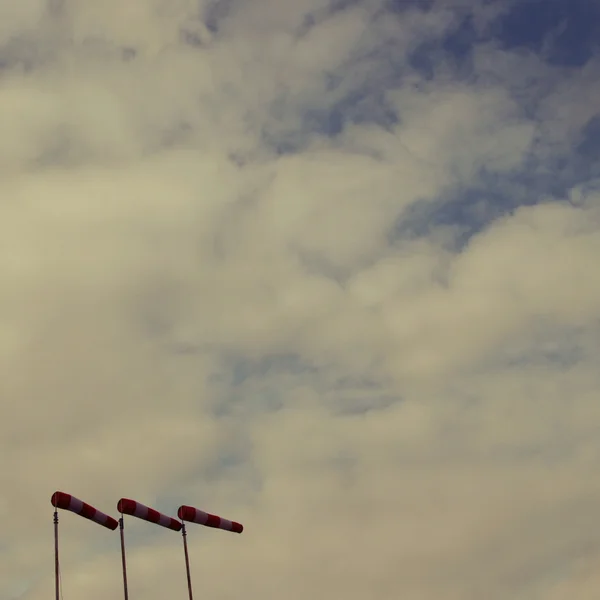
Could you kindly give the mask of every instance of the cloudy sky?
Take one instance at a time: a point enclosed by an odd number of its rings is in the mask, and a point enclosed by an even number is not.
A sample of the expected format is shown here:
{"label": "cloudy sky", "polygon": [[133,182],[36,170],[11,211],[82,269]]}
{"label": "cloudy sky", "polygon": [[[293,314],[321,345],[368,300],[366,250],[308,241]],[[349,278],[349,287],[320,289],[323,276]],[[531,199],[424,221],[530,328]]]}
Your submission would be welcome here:
{"label": "cloudy sky", "polygon": [[[117,517],[116,501],[124,495],[173,515],[183,502],[245,523],[241,537],[195,526],[189,530],[193,583],[200,598],[260,600],[324,598],[351,600],[586,600],[598,597],[600,565],[600,1],[590,0],[0,0],[0,600],[40,600],[53,594],[52,492],[64,490]],[[120,598],[122,594],[118,535],[64,511],[59,519],[64,600]],[[131,598],[150,600],[187,597],[181,536],[132,518],[125,521]]]}

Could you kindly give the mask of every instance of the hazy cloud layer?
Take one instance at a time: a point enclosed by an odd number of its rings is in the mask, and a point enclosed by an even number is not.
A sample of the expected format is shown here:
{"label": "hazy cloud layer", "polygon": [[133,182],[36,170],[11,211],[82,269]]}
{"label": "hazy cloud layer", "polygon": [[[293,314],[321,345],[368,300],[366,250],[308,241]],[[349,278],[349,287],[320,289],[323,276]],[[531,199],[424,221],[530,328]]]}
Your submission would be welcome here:
{"label": "hazy cloud layer", "polygon": [[[520,33],[526,15],[516,3],[355,1],[192,0],[0,0],[0,347],[1,383],[0,599],[38,600],[53,593],[51,492],[65,490],[114,515],[118,498],[128,496],[171,514],[184,502],[245,523],[243,536],[189,528],[193,578],[197,593],[216,598],[307,598],[446,600],[594,598],[598,585],[600,464],[600,181],[598,37],[583,26],[599,12],[593,2],[560,13],[528,36]],[[116,598],[122,593],[118,536],[67,513],[60,516],[64,597]],[[186,595],[181,538],[172,532],[127,519],[130,596],[152,600]]]}

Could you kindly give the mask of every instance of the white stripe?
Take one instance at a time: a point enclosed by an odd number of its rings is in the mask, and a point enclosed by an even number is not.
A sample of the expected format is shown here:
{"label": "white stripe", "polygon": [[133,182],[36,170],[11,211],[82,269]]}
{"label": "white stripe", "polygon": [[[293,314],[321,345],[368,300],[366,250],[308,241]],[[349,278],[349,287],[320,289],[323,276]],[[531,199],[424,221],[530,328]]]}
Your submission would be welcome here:
{"label": "white stripe", "polygon": [[97,522],[102,523],[102,524],[107,523],[109,517],[103,513],[99,512],[101,511],[96,510],[96,512],[94,516],[94,518]]}
{"label": "white stripe", "polygon": [[232,522],[228,520],[224,519],[221,519],[220,522],[220,527],[223,529],[231,531],[233,526]]}
{"label": "white stripe", "polygon": [[171,523],[171,518],[167,517],[167,516],[160,513],[159,523],[163,526],[168,527],[170,527]]}
{"label": "white stripe", "polygon": [[136,503],[135,516],[142,519],[146,519],[148,515],[148,506],[147,508],[144,504]]}
{"label": "white stripe", "polygon": [[69,509],[78,514],[80,513],[83,508],[83,502],[75,497],[71,496],[70,504],[69,505]]}

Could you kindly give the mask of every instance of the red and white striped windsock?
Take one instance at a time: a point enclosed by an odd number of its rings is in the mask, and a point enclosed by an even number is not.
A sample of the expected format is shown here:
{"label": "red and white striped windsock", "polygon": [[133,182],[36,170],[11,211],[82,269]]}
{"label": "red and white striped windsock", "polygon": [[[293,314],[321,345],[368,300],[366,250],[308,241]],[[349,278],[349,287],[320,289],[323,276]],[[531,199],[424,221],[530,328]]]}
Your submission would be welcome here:
{"label": "red and white striped windsock", "polygon": [[181,522],[176,519],[170,517],[131,499],[121,498],[117,504],[117,509],[120,513],[134,516],[143,520],[160,525],[166,528],[176,531],[180,531],[182,527]]}
{"label": "red and white striped windsock", "polygon": [[177,514],[182,521],[188,521],[209,527],[221,529],[237,533],[242,533],[243,529],[243,525],[237,522],[231,521],[189,506],[184,505],[179,507]]}
{"label": "red and white striped windsock", "polygon": [[118,521],[96,509],[92,506],[84,502],[69,494],[57,491],[52,495],[51,502],[55,508],[65,509],[75,513],[83,517],[99,524],[111,530],[115,530],[118,526]]}

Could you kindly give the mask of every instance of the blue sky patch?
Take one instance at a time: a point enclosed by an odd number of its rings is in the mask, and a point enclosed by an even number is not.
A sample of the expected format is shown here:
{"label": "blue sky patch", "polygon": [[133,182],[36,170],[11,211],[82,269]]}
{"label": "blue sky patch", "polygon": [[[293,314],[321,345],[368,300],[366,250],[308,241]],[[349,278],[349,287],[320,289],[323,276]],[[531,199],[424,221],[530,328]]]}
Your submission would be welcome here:
{"label": "blue sky patch", "polygon": [[529,0],[515,3],[512,9],[493,23],[488,33],[506,49],[522,47],[527,48],[543,56],[551,64],[565,66],[583,66],[598,49],[600,44],[600,4],[591,0]]}

